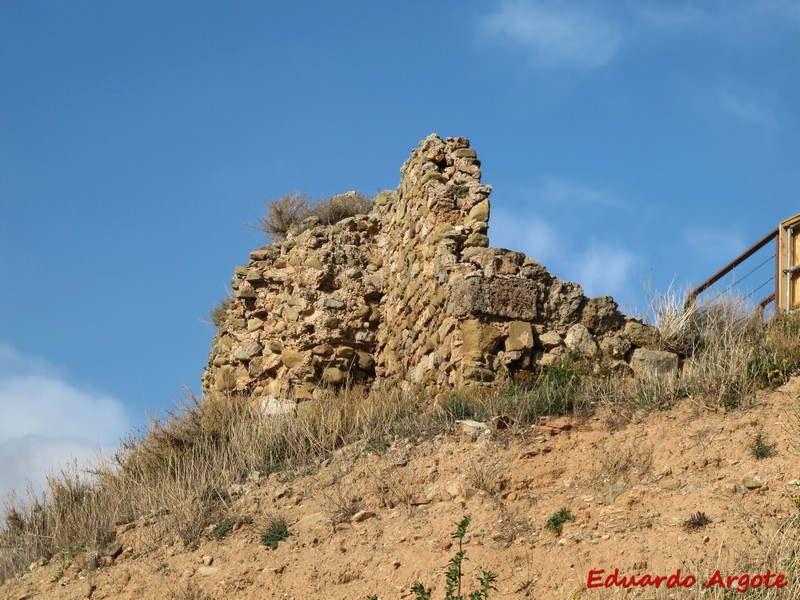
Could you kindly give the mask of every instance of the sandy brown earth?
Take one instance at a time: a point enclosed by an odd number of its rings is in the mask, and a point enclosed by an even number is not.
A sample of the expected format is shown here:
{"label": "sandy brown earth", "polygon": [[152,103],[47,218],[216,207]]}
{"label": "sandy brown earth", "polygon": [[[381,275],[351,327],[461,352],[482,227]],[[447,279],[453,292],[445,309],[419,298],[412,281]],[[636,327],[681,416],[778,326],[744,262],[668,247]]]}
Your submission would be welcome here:
{"label": "sandy brown earth", "polygon": [[[148,530],[157,527],[159,517],[120,528],[117,538],[125,550],[113,561],[106,556],[95,570],[85,556],[57,557],[0,587],[0,597],[16,600],[40,598],[201,599],[205,598],[362,599],[373,593],[383,600],[414,597],[409,587],[417,580],[434,589],[433,598],[443,598],[444,570],[455,549],[451,537],[454,522],[468,513],[472,519],[466,540],[465,584],[471,592],[482,567],[498,573],[497,590],[491,598],[698,598],[718,568],[716,582],[725,584],[729,576],[762,574],[761,585],[779,583],[782,574],[789,585],[776,596],[790,598],[800,589],[787,564],[791,548],[800,548],[794,517],[800,510],[790,496],[800,490],[787,482],[800,478],[800,380],[794,379],[782,388],[762,395],[753,407],[725,413],[708,409],[688,399],[664,411],[643,411],[627,416],[605,410],[586,420],[559,418],[528,429],[473,434],[456,431],[430,439],[396,441],[386,449],[344,448],[312,474],[253,476],[234,489],[231,513],[240,521],[229,536],[217,541],[206,535],[197,549],[186,549],[179,543],[155,542]],[[587,588],[588,581],[602,583],[616,569],[621,577],[667,578],[679,571],[684,587],[636,587],[626,590],[619,586]],[[287,519],[291,536],[271,551],[260,542],[269,518],[278,513]],[[547,519],[563,506],[576,516],[558,536],[546,528]],[[778,455],[757,461],[751,454],[754,435],[761,430]],[[722,584],[710,587],[721,598]],[[693,515],[699,526],[686,525]],[[762,579],[768,567],[772,577]]]}

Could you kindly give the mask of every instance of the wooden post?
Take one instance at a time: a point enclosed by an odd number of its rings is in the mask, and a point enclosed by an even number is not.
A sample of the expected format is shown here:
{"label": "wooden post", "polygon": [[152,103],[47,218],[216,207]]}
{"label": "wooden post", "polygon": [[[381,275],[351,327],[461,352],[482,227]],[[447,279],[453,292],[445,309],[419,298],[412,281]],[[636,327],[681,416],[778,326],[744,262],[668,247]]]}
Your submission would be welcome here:
{"label": "wooden post", "polygon": [[776,252],[777,256],[776,265],[776,310],[786,312],[800,308],[800,214],[783,221],[780,225]]}

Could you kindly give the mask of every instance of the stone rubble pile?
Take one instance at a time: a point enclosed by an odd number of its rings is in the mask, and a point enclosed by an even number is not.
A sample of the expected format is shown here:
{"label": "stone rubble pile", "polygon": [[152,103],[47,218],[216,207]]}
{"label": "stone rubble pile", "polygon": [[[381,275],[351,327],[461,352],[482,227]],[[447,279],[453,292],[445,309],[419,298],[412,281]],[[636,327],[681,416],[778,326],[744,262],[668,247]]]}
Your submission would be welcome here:
{"label": "stone rubble pile", "polygon": [[399,189],[379,194],[369,214],[353,216],[326,227],[310,216],[303,231],[251,252],[249,264],[236,268],[226,313],[215,337],[203,379],[204,391],[246,393],[261,402],[266,412],[278,412],[299,401],[313,398],[320,387],[336,387],[354,383],[377,385],[390,382],[423,389],[435,395],[447,389],[486,386],[506,376],[523,376],[541,365],[557,364],[565,355],[602,360],[614,372],[677,372],[679,356],[656,349],[656,330],[620,313],[612,297],[586,298],[580,285],[556,279],[542,265],[521,253],[489,247],[490,186],[481,184],[480,162],[466,138],[441,138],[433,134],[421,142],[402,167]]}

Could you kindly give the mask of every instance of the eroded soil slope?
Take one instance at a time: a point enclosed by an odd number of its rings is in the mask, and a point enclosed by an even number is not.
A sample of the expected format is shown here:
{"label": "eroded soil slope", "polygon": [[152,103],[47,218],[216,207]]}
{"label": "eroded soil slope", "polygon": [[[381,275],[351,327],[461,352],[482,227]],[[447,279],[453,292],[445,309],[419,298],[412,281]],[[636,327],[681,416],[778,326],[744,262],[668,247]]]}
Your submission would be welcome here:
{"label": "eroded soil slope", "polygon": [[[159,517],[120,527],[117,538],[124,551],[114,559],[101,556],[98,567],[84,555],[55,558],[0,587],[0,596],[17,600],[40,598],[217,598],[358,599],[374,593],[383,600],[413,597],[409,587],[417,580],[434,589],[433,598],[443,597],[444,571],[453,552],[453,523],[468,513],[472,519],[466,540],[465,582],[471,591],[482,567],[498,574],[496,598],[697,597],[717,567],[724,577],[770,569],[789,578],[781,597],[790,597],[798,588],[787,562],[798,532],[790,518],[800,512],[790,496],[799,490],[786,482],[800,478],[797,430],[800,423],[800,383],[796,378],[780,389],[762,395],[752,408],[725,413],[712,411],[689,399],[667,410],[622,415],[605,410],[586,420],[552,419],[534,428],[483,432],[459,429],[431,439],[394,441],[388,448],[347,447],[312,473],[254,475],[233,489],[230,515],[238,519],[230,534],[217,541],[207,534],[196,550],[154,539]],[[682,578],[692,574],[698,581],[687,589],[586,589],[590,570],[604,570],[603,577],[616,568],[623,575],[669,576],[680,569]],[[271,550],[262,543],[262,534],[272,516],[282,515],[289,524],[290,537]],[[558,536],[545,526],[549,518],[563,507],[575,516]],[[751,453],[757,432],[766,444],[775,444],[776,456],[757,460]]]}

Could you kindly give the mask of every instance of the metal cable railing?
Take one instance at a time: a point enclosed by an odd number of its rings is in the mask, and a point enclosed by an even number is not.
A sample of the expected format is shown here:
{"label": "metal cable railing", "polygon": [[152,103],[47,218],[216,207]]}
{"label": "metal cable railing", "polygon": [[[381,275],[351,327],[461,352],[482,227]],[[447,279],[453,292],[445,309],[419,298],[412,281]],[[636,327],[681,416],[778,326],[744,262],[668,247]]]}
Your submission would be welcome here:
{"label": "metal cable railing", "polygon": [[[685,304],[686,308],[696,303],[698,296],[723,278],[772,241],[778,236],[779,230],[775,229],[728,264],[692,291],[688,296]],[[725,292],[730,292],[736,286],[769,263],[775,260],[777,254],[773,253],[770,257],[763,260],[760,264],[753,268],[742,277],[730,283]],[[775,280],[774,273],[769,279],[750,292],[746,297],[750,297],[760,290],[770,282]],[[766,298],[758,305],[762,310],[774,297],[774,292],[770,298]]]}

